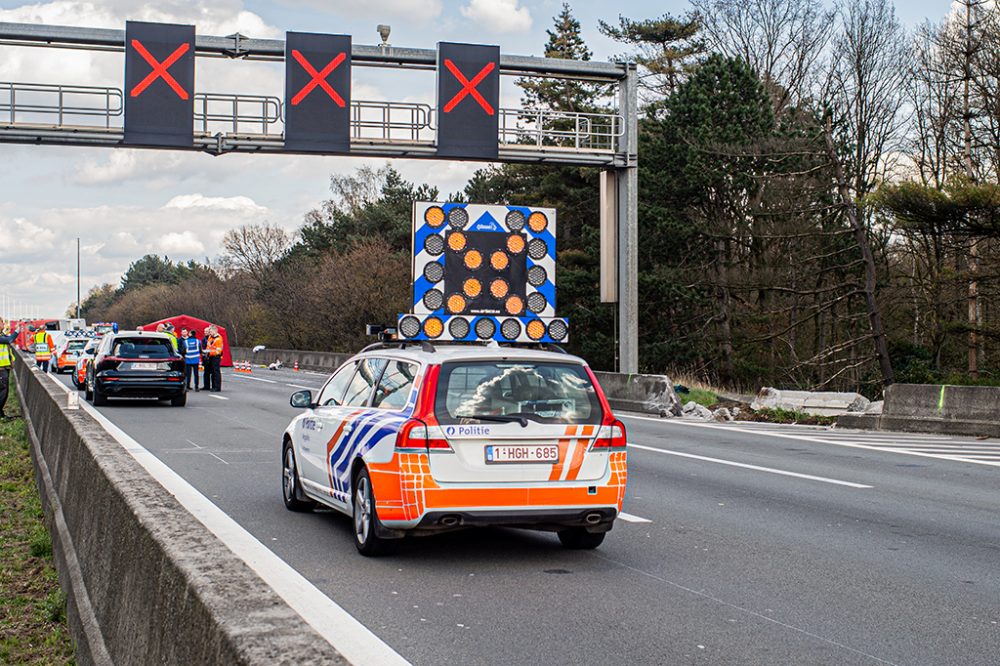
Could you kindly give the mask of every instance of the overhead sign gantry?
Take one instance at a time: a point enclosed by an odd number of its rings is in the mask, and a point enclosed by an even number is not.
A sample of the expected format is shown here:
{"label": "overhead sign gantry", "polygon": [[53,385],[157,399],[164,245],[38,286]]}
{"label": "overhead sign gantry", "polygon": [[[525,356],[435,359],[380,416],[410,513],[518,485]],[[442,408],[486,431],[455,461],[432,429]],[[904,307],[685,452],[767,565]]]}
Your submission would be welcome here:
{"label": "overhead sign gantry", "polygon": [[[637,79],[634,65],[505,55],[496,46],[440,42],[436,50],[353,44],[350,36],[289,32],[284,40],[253,39],[239,34],[222,37],[196,34],[195,26],[128,22],[125,30],[0,23],[0,44],[125,51],[125,80],[122,88],[80,84],[0,82],[0,142],[196,150],[218,155],[231,152],[309,153],[591,166],[601,169],[602,300],[619,304],[619,371],[637,372]],[[500,76],[539,76],[609,83],[618,87],[616,113],[582,113],[503,107],[500,97]],[[196,90],[196,58],[206,56],[285,62],[285,96],[204,92]],[[437,104],[355,99],[351,93],[352,71],[357,65],[437,71]]]}

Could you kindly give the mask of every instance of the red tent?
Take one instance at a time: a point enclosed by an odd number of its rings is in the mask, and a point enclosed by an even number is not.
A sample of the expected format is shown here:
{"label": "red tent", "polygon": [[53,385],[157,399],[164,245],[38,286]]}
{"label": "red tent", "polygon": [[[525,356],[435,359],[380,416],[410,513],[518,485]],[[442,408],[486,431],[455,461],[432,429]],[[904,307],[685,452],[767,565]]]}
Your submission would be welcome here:
{"label": "red tent", "polygon": [[[148,331],[155,331],[160,324],[172,323],[178,336],[182,328],[186,328],[190,331],[194,331],[200,341],[205,337],[205,329],[212,324],[207,321],[186,315],[178,315],[150,323],[139,327],[139,330]],[[223,352],[221,362],[221,367],[233,367],[232,359],[227,332],[225,327],[215,324],[223,341]]]}

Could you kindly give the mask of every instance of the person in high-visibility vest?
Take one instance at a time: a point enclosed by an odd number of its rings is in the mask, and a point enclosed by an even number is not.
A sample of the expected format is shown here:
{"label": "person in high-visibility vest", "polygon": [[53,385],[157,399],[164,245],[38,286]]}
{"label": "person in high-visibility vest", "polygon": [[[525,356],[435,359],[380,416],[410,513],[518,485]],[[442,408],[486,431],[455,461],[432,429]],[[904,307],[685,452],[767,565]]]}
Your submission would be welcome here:
{"label": "person in high-visibility vest", "polygon": [[204,380],[205,388],[210,391],[217,392],[221,391],[221,359],[223,352],[223,342],[217,328],[213,325],[206,329],[207,334],[206,343],[204,349],[207,356],[204,373],[205,375]]}
{"label": "person in high-visibility vest", "polygon": [[55,346],[52,337],[45,328],[40,328],[35,333],[33,337],[36,366],[44,372],[48,372],[50,363]]}
{"label": "person in high-visibility vest", "polygon": [[17,337],[17,333],[12,333],[8,325],[0,320],[0,363],[0,419],[5,420],[10,420],[16,417],[5,415],[4,408],[8,399],[9,385],[9,376],[13,361],[13,342]]}
{"label": "person in high-visibility vest", "polygon": [[193,330],[189,332],[187,328],[182,328],[180,342],[181,352],[185,359],[185,380],[187,389],[191,389],[192,377],[194,384],[194,390],[199,392],[199,368],[201,357],[201,343],[197,336]]}

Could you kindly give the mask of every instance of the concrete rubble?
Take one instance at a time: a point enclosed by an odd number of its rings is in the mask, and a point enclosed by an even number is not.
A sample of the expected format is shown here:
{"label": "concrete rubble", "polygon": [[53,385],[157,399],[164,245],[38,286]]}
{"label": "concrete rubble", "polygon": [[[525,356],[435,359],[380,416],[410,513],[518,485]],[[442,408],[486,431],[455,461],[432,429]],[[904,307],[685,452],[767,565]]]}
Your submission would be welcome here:
{"label": "concrete rubble", "polygon": [[689,401],[682,406],[682,415],[684,418],[705,420],[705,421],[712,420],[713,416],[713,412],[707,408],[693,401]]}
{"label": "concrete rubble", "polygon": [[751,409],[757,411],[764,409],[781,409],[800,412],[817,416],[837,416],[848,413],[863,413],[870,406],[870,401],[860,394],[849,392],[819,392],[783,390],[770,387],[763,387],[751,404]]}
{"label": "concrete rubble", "polygon": [[729,422],[734,420],[733,413],[727,408],[720,408],[711,412],[711,420],[719,422]]}

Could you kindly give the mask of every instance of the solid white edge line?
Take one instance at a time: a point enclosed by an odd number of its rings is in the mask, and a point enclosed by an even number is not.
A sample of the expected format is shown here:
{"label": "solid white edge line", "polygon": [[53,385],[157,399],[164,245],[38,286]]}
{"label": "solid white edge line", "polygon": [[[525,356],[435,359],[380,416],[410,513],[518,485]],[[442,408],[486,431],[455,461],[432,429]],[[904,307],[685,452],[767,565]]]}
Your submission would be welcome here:
{"label": "solid white edge line", "polygon": [[298,384],[286,383],[287,386],[303,389],[311,390],[315,389],[319,389],[321,387],[313,387],[301,385]]}
{"label": "solid white edge line", "polygon": [[648,519],[624,512],[619,512],[618,518],[627,522],[634,523],[651,523],[652,521]]}
{"label": "solid white edge line", "polygon": [[666,424],[725,431],[740,432],[759,436],[780,438],[812,442],[837,446],[908,455],[920,457],[989,466],[1000,467],[1000,462],[993,462],[940,454],[929,454],[903,449],[892,449],[887,447],[867,445],[849,441],[836,441],[828,439],[768,431],[763,431],[733,426],[718,426],[706,423],[685,422],[679,419],[663,419],[648,417],[628,415],[619,415],[620,418],[643,420]]}
{"label": "solid white edge line", "polygon": [[669,450],[635,444],[630,442],[627,446],[639,449],[688,458],[759,471],[844,486],[860,489],[870,489],[874,486],[823,477],[799,473],[754,465],[721,459]]}
{"label": "solid white edge line", "polygon": [[[320,590],[179,475],[87,402],[81,401],[80,406],[97,420],[112,437],[199,521],[252,569],[314,629],[351,663],[358,665],[405,665],[410,664],[390,646]],[[68,393],[73,390],[58,380],[54,382]]]}

